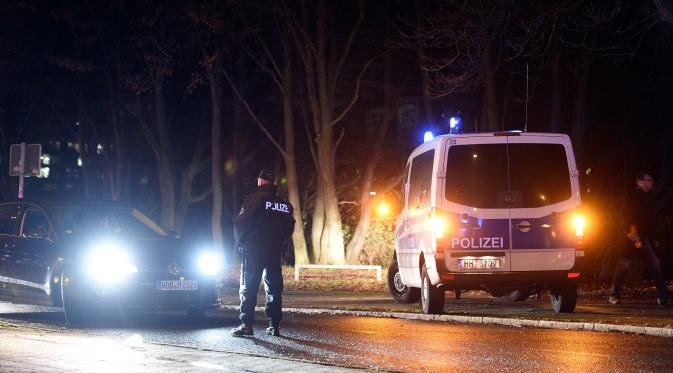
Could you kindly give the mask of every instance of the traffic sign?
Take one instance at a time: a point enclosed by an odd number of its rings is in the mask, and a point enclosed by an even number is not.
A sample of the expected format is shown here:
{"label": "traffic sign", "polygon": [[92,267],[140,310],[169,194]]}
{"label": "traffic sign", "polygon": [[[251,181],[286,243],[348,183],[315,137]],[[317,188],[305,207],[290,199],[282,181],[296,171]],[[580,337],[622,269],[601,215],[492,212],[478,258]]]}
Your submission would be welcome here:
{"label": "traffic sign", "polygon": [[[12,144],[10,147],[10,168],[9,172],[10,176],[20,176],[22,172],[24,177],[39,176],[40,172],[41,146],[40,144],[27,144],[23,143],[21,144]],[[21,165],[23,162],[23,172],[21,170]]]}
{"label": "traffic sign", "polygon": [[10,168],[9,172],[10,176],[19,176],[19,183],[18,198],[24,198],[24,177],[39,176],[40,172],[41,152],[41,144],[29,144],[21,143],[19,144],[12,144],[10,147]]}

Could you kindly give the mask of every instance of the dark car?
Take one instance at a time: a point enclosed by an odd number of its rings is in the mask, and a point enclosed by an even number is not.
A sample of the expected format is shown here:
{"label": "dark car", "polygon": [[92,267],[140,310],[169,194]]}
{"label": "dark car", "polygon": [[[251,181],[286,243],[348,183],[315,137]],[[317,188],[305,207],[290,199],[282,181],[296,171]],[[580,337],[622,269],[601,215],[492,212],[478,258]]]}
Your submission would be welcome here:
{"label": "dark car", "polygon": [[222,264],[221,257],[212,250],[191,247],[135,209],[107,202],[69,202],[51,203],[21,201],[0,204],[0,299],[12,302],[63,307],[67,321],[73,324],[96,322],[105,311],[185,311],[192,317],[202,317],[205,310],[216,306],[215,281]]}

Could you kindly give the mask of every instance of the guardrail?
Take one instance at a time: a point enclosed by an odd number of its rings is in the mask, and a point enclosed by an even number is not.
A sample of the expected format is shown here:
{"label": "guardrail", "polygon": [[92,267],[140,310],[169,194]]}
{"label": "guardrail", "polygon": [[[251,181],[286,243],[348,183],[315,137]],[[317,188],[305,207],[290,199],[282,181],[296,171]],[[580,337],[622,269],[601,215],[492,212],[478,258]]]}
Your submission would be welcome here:
{"label": "guardrail", "polygon": [[376,277],[377,281],[381,281],[381,275],[382,267],[379,265],[330,265],[308,264],[300,264],[295,266],[295,281],[299,281],[299,272],[300,268],[309,269],[335,269],[358,270],[376,270]]}

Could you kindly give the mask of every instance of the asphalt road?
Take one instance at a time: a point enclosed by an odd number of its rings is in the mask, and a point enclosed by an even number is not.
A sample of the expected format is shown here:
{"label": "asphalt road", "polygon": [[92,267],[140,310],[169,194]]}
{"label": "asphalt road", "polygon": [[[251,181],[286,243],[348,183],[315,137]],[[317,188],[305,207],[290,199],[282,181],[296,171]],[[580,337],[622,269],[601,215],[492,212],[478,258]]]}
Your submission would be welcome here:
{"label": "asphalt road", "polygon": [[137,333],[145,342],[195,347],[208,350],[290,358],[345,366],[397,371],[596,371],[612,372],[655,371],[669,372],[673,370],[673,339],[624,334],[502,327],[489,325],[452,324],[379,318],[287,315],[282,325],[283,337],[273,337],[263,334],[264,322],[257,324],[254,337],[238,338],[229,336],[228,331],[239,324],[235,314],[223,312],[211,313],[207,321],[200,324],[191,323],[180,315],[150,315],[130,317],[125,327],[114,325],[92,329],[67,329],[61,312],[57,309],[0,303],[0,320],[39,329],[58,330],[81,334],[130,337]]}

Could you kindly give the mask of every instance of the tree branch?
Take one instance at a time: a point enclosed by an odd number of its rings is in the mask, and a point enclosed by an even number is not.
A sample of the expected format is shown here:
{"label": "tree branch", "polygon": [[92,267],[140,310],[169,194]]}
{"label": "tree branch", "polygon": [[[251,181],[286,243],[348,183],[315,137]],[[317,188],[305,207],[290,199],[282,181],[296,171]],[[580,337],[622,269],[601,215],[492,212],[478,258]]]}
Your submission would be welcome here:
{"label": "tree branch", "polygon": [[352,108],[359,98],[359,92],[361,84],[362,78],[365,73],[369,67],[375,60],[389,52],[391,50],[387,50],[373,57],[366,63],[361,71],[358,76],[354,93],[352,98],[350,102],[347,106],[329,125],[329,126],[333,126],[342,120],[348,113]]}
{"label": "tree branch", "polygon": [[226,69],[222,65],[218,59],[218,64],[221,71],[237,97],[244,106],[246,110],[254,122],[267,137],[277,149],[286,161],[287,159],[287,154],[283,147],[279,143],[263,124],[254,112],[245,98],[241,94],[238,88],[231,78],[229,74]]}
{"label": "tree branch", "polygon": [[195,196],[190,196],[190,202],[193,203],[197,203],[201,202],[207,198],[208,196],[212,194],[213,189],[211,184],[206,190],[199,194]]}
{"label": "tree branch", "polygon": [[358,2],[358,18],[352,29],[346,44],[343,52],[337,64],[337,66],[333,74],[330,84],[333,90],[336,89],[342,69],[350,53],[354,39],[359,30],[364,19],[365,11],[364,2],[360,0]]}

